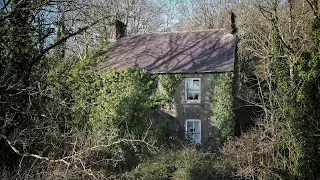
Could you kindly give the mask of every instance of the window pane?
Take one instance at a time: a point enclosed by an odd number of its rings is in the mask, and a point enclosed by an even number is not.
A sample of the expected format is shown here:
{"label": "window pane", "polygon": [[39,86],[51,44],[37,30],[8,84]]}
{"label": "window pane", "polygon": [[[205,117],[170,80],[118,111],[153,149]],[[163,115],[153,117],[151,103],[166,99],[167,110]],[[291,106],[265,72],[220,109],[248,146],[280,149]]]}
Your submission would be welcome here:
{"label": "window pane", "polygon": [[199,98],[199,93],[197,92],[193,92],[193,98],[194,100],[198,100]]}
{"label": "window pane", "polygon": [[192,90],[193,89],[193,85],[191,80],[187,80],[187,90]]}
{"label": "window pane", "polygon": [[198,100],[199,98],[199,92],[195,91],[188,91],[187,94],[187,100]]}
{"label": "window pane", "polygon": [[193,83],[193,90],[200,90],[200,81],[198,80],[194,80]]}
{"label": "window pane", "polygon": [[188,139],[192,140],[193,138],[193,134],[191,133],[186,133],[186,139]]}
{"label": "window pane", "polygon": [[200,134],[193,134],[193,138],[195,142],[200,144]]}
{"label": "window pane", "polygon": [[194,121],[194,132],[196,133],[200,133],[200,123],[198,121]]}
{"label": "window pane", "polygon": [[194,93],[192,91],[188,90],[187,93],[187,100],[193,100],[194,98],[194,94],[193,96]]}
{"label": "window pane", "polygon": [[187,132],[194,132],[193,123],[193,121],[187,121]]}

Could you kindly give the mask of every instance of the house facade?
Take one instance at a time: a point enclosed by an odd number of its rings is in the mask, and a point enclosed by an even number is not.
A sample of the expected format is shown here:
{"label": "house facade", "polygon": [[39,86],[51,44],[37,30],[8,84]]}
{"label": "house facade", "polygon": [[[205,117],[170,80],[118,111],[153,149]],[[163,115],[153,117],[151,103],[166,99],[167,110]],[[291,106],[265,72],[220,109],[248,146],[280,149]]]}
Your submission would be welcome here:
{"label": "house facade", "polygon": [[212,101],[213,83],[212,73],[199,73],[195,74],[184,74],[184,78],[177,86],[176,90],[174,94],[172,103],[168,106],[161,108],[161,115],[167,119],[174,117],[178,121],[178,125],[173,123],[174,128],[173,129],[178,137],[183,131],[182,135],[198,144],[200,144],[205,147],[211,149],[218,146],[219,142],[219,133],[214,122],[212,118],[214,114],[212,110]]}
{"label": "house facade", "polygon": [[[214,120],[215,113],[212,107],[212,96],[214,81],[212,75],[216,73],[232,73],[234,69],[236,41],[236,36],[232,34],[231,15],[226,17],[222,24],[227,27],[211,30],[146,34],[122,37],[117,39],[121,35],[116,35],[117,30],[113,33],[114,43],[106,52],[107,62],[106,66],[101,68],[115,70],[119,70],[133,67],[145,70],[152,74],[181,74],[184,78],[180,83],[176,85],[176,90],[173,96],[173,100],[169,108],[160,108],[160,116],[170,119],[174,118],[178,123],[175,131],[183,131],[185,138],[209,148],[219,142],[218,137],[218,133]],[[116,26],[111,29],[117,29]]]}

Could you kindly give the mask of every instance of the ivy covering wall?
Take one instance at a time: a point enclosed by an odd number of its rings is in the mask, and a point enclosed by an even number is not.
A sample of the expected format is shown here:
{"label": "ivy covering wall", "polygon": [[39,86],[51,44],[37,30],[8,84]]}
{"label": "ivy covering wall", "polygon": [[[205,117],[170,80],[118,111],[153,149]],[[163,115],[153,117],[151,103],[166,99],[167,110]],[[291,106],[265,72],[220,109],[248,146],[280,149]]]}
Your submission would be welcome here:
{"label": "ivy covering wall", "polygon": [[166,98],[159,95],[152,94],[152,90],[154,81],[157,77],[146,72],[148,71],[131,68],[125,70],[115,71],[108,71],[104,70],[98,71],[95,68],[99,60],[89,56],[79,60],[77,63],[72,65],[70,70],[64,66],[60,68],[56,66],[50,71],[48,80],[49,88],[52,93],[53,97],[62,103],[68,103],[69,111],[64,114],[71,118],[67,121],[69,127],[78,127],[79,130],[94,135],[94,139],[91,143],[95,146],[102,144],[114,144],[104,152],[111,156],[124,162],[128,167],[122,166],[129,169],[140,161],[135,154],[139,153],[142,156],[147,155],[158,147],[163,144],[164,136],[165,124],[155,118],[153,114],[158,105],[166,102]]}
{"label": "ivy covering wall", "polygon": [[223,142],[229,138],[227,137],[230,137],[234,135],[235,118],[235,115],[233,111],[233,105],[232,82],[232,74],[231,72],[228,72],[224,73],[217,73],[213,74],[212,79],[212,107],[213,113],[212,120],[218,129],[220,134],[221,142]]}
{"label": "ivy covering wall", "polygon": [[157,75],[157,77],[162,87],[164,88],[165,92],[169,99],[171,99],[173,97],[176,90],[181,81],[185,78],[185,75],[181,74],[159,74],[161,75]]}

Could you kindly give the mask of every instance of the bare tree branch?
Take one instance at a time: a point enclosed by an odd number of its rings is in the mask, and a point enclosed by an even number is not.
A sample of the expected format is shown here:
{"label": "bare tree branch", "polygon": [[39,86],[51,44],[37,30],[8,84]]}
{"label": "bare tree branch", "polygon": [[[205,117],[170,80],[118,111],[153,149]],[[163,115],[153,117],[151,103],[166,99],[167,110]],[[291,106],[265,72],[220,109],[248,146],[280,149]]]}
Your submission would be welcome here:
{"label": "bare tree branch", "polygon": [[318,20],[319,22],[320,20],[320,18],[318,10],[318,0],[313,1],[316,3],[313,4],[310,0],[306,0],[309,5],[312,9],[314,14]]}
{"label": "bare tree branch", "polygon": [[107,16],[107,17],[99,19],[95,21],[89,25],[86,26],[78,29],[77,31],[70,33],[61,38],[56,42],[43,50],[36,58],[35,57],[32,63],[31,62],[31,67],[43,57],[47,52],[56,47],[67,41],[70,38],[77,35],[82,33],[98,23],[109,16]]}
{"label": "bare tree branch", "polygon": [[49,159],[51,158],[41,156],[36,154],[28,153],[22,153],[14,147],[11,141],[9,141],[7,137],[1,134],[0,133],[0,137],[1,137],[5,139],[7,143],[14,152],[23,157],[33,157],[39,159],[44,160],[55,163],[60,162],[61,162],[67,165],[68,166],[70,166],[70,163],[65,160],[67,158],[59,159]]}

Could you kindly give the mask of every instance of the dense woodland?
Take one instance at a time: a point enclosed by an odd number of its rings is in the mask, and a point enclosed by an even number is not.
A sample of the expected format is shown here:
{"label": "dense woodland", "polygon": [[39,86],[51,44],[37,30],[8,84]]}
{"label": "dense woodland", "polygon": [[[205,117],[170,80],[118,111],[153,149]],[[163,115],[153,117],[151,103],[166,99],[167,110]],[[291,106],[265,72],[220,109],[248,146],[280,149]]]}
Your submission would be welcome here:
{"label": "dense woodland", "polygon": [[[320,5],[317,0],[119,0],[0,0],[0,179],[320,179]],[[109,47],[109,24],[118,18],[127,25],[127,35],[160,32],[215,29],[221,27],[221,20],[225,12],[234,12],[237,41],[237,61],[233,79],[233,114],[229,120],[235,123],[234,129],[228,129],[229,136],[224,140],[218,152],[206,152],[181,139],[173,137],[167,124],[158,119],[154,119],[154,113],[161,104],[170,102],[174,91],[174,85],[182,79],[181,75],[163,75],[158,77],[136,69],[130,69],[114,72],[104,71],[99,68],[106,58],[97,54]],[[152,94],[153,81],[158,78],[163,81],[167,90],[166,94]]]}

